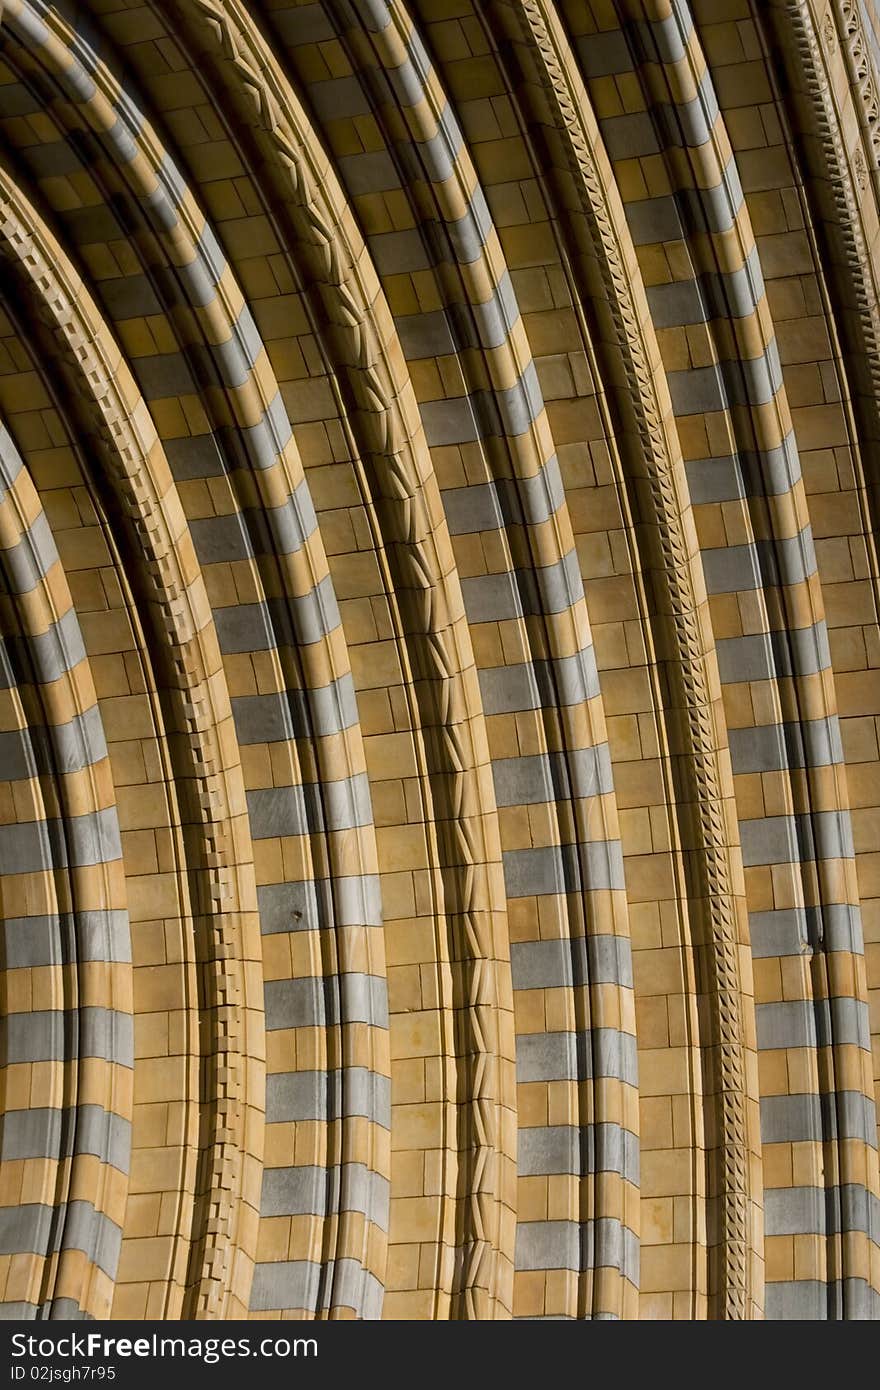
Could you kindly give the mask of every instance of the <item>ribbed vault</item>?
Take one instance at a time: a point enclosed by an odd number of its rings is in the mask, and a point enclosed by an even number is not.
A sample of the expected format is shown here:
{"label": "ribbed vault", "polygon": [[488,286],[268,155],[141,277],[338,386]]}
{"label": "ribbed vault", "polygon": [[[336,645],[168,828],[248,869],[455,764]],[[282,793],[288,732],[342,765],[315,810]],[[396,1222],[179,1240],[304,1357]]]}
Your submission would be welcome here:
{"label": "ribbed vault", "polygon": [[879,16],[866,0],[286,0],[6,0],[0,11],[0,1045],[0,1316],[72,1318],[870,1318],[880,1315],[880,1187],[874,1095],[880,1061],[878,484]]}

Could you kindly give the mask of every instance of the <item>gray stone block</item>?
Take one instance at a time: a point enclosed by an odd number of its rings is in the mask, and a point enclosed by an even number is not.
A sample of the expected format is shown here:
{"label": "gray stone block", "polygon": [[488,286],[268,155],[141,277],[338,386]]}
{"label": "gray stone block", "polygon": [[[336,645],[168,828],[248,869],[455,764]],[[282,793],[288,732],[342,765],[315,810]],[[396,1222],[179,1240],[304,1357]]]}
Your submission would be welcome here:
{"label": "gray stone block", "polygon": [[365,875],[316,880],[311,882],[271,884],[258,887],[258,904],[263,935],[282,931],[315,930],[332,926],[382,925],[381,887],[377,875]]}
{"label": "gray stone block", "polygon": [[358,1022],[364,1022],[382,1028],[387,1027],[387,1000],[385,979],[381,977],[351,973],[326,979],[312,978],[266,981],[265,989],[266,1028],[270,1030]]}
{"label": "gray stone block", "polygon": [[390,1128],[390,1080],[361,1067],[351,1067],[342,1072],[335,1070],[330,1072],[302,1071],[267,1076],[266,1114],[268,1123],[288,1123],[297,1121],[337,1119],[341,1117],[362,1116],[385,1128]]}
{"label": "gray stone block", "polygon": [[307,1261],[280,1261],[273,1263],[259,1263],[255,1265],[251,1293],[250,1306],[251,1312],[291,1309],[313,1310],[316,1306],[321,1279],[321,1265]]}
{"label": "gray stone block", "polygon": [[545,940],[533,942],[515,942],[511,944],[511,965],[514,989],[579,987],[589,983],[617,983],[631,988],[632,974],[630,943],[627,938],[607,935],[565,940]]}
{"label": "gray stone block", "polygon": [[233,697],[231,702],[238,740],[243,744],[283,741],[295,738],[332,736],[358,724],[358,711],[351,675],[347,674],[326,686],[306,691],[294,690],[279,694]]}
{"label": "gray stone block", "polygon": [[549,894],[580,893],[586,891],[623,889],[625,885],[622,853],[619,841],[595,841],[577,845],[553,846],[504,852],[502,857],[508,896],[514,898]]}
{"label": "gray stone block", "polygon": [[520,1128],[518,1134],[518,1171],[521,1176],[537,1176],[566,1174],[581,1175],[599,1172],[616,1172],[632,1183],[638,1183],[639,1163],[639,1137],[612,1123],[582,1126],[564,1125]]}
{"label": "gray stone block", "polygon": [[637,1062],[635,1038],[614,1029],[593,1029],[580,1033],[564,1032],[519,1035],[516,1042],[517,1080],[523,1083],[535,1081],[575,1081],[599,1077],[614,1077],[633,1085],[637,1084]]}
{"label": "gray stone block", "polygon": [[347,830],[372,824],[372,812],[368,779],[364,772],[349,779],[319,784],[259,789],[247,792],[247,804],[253,839],[305,835],[326,827],[328,831]]}
{"label": "gray stone block", "polygon": [[610,756],[607,743],[588,748],[572,750],[569,754],[553,753],[494,760],[492,766],[497,806],[501,807],[559,801],[605,794],[614,790]]}

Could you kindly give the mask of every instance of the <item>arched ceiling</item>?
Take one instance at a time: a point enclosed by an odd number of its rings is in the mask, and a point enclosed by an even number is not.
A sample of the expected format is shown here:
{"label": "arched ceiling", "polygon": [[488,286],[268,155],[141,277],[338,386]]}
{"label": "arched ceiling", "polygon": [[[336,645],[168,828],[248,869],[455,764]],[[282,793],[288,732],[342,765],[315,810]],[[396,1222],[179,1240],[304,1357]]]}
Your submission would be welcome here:
{"label": "arched ceiling", "polygon": [[878,15],[869,0],[154,0],[3,0],[0,28],[0,899],[4,919],[0,1072],[0,1298],[5,1316],[115,1318],[868,1318],[880,1315],[880,1219],[875,1088],[880,1062],[878,483]]}

